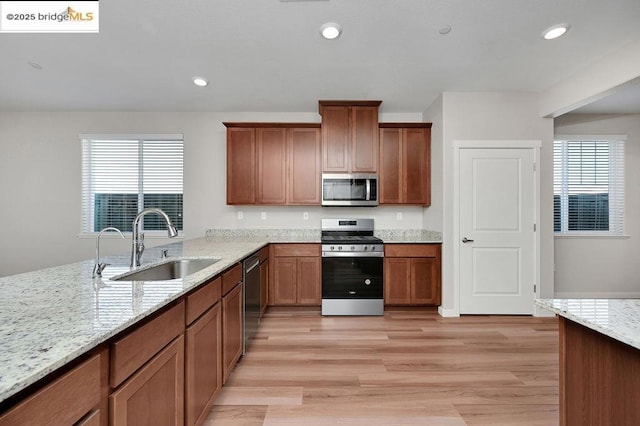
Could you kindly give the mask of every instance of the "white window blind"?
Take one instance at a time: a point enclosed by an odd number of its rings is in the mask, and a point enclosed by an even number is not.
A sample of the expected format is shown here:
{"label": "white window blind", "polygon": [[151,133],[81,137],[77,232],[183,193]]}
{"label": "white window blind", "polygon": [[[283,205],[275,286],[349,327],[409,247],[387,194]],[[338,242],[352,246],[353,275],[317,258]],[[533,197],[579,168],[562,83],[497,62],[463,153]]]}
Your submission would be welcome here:
{"label": "white window blind", "polygon": [[[160,208],[167,213],[178,230],[183,230],[183,144],[182,135],[81,135],[83,164],[82,225],[82,233],[95,233],[108,226],[114,226],[125,232],[131,232],[134,218],[141,210],[151,207]],[[154,215],[146,215],[143,222],[143,228],[146,232],[157,230],[166,232],[166,225],[162,219]]]}
{"label": "white window blind", "polygon": [[560,235],[623,235],[624,231],[624,141],[622,136],[615,140],[590,137],[557,138],[554,144],[554,232]]}

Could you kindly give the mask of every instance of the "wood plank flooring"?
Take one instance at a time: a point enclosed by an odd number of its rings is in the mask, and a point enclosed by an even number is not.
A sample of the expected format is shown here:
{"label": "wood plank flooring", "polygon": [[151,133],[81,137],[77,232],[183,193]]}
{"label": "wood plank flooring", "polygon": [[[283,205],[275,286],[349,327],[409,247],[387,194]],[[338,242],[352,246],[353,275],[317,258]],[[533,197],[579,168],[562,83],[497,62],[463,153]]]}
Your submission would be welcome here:
{"label": "wood plank flooring", "polygon": [[319,310],[288,310],[271,308],[264,317],[256,339],[225,385],[205,424],[230,426],[275,425],[435,425],[439,426],[498,425],[558,425],[558,328],[556,319],[512,316],[467,316],[460,318],[443,318],[431,309],[387,310],[383,317],[321,317]]}

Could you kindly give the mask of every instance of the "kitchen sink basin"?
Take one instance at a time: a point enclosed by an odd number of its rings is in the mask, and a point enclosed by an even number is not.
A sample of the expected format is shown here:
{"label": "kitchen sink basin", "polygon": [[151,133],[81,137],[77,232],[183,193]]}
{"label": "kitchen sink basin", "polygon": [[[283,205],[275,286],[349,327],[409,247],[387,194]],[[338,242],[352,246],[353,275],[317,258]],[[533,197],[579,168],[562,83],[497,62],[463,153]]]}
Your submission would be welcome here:
{"label": "kitchen sink basin", "polygon": [[203,269],[212,265],[220,259],[215,258],[199,258],[195,259],[181,259],[171,260],[143,270],[130,272],[111,279],[117,281],[160,281],[177,279],[186,277]]}

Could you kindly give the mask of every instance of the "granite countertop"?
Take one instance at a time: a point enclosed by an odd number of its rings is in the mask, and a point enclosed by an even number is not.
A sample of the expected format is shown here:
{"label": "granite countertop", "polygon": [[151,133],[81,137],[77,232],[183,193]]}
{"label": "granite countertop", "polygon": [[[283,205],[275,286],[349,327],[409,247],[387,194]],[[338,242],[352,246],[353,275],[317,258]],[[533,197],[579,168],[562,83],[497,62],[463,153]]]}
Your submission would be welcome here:
{"label": "granite countertop", "polygon": [[0,403],[4,400],[158,310],[269,243],[263,239],[224,241],[213,238],[199,238],[147,249],[143,256],[143,269],[159,263],[162,249],[169,249],[169,258],[191,258],[214,257],[219,259],[216,263],[183,279],[164,281],[111,281],[110,278],[129,271],[129,253],[100,259],[111,264],[104,270],[102,279],[91,279],[94,260],[86,261],[0,278]]}
{"label": "granite countertop", "polygon": [[536,299],[535,304],[543,308],[614,339],[640,350],[640,300],[636,299]]}
{"label": "granite countertop", "polygon": [[[143,256],[141,270],[162,262],[161,255],[163,249],[169,250],[169,258],[202,258],[214,257],[219,260],[212,265],[183,279],[164,281],[113,281],[109,279],[129,271],[130,253],[100,259],[110,264],[103,272],[103,278],[91,279],[94,259],[0,278],[0,403],[20,391],[172,302],[269,243],[320,243],[321,235],[319,229],[237,229],[233,230],[209,229],[204,237],[147,249]],[[425,243],[440,242],[440,234],[419,230],[384,230],[375,233],[386,243]]]}

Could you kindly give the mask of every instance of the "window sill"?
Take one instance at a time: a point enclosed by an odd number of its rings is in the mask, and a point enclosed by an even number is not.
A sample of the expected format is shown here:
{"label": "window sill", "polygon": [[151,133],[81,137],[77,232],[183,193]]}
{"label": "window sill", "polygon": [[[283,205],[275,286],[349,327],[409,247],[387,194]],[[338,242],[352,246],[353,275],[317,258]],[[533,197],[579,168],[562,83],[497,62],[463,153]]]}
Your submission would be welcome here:
{"label": "window sill", "polygon": [[579,234],[554,234],[554,238],[561,239],[627,239],[631,236],[624,234],[620,235],[606,234],[597,234],[581,233]]}

